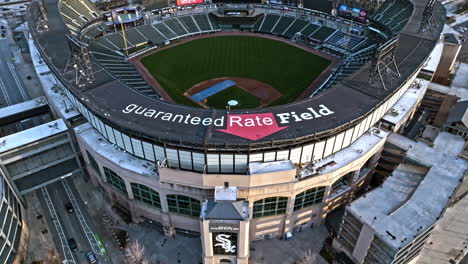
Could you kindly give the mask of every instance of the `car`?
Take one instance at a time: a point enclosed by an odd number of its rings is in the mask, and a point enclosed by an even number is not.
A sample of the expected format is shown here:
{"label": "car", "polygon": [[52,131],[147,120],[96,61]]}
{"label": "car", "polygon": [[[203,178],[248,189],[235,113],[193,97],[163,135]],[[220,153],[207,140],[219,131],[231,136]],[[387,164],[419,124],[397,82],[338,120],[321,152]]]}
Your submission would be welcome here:
{"label": "car", "polygon": [[86,256],[89,263],[92,264],[97,263],[97,260],[95,255],[94,252],[89,252],[85,254],[87,255]]}
{"label": "car", "polygon": [[71,238],[67,240],[68,244],[68,245],[71,251],[75,252],[78,249],[77,244],[74,238]]}
{"label": "car", "polygon": [[68,213],[73,213],[74,211],[73,205],[69,202],[65,204],[65,207]]}

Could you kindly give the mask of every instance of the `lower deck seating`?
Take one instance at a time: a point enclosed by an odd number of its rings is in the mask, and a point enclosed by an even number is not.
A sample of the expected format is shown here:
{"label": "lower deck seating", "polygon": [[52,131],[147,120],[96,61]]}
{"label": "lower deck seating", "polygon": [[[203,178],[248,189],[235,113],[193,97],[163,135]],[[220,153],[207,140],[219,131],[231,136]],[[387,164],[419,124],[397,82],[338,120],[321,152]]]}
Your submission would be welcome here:
{"label": "lower deck seating", "polygon": [[189,33],[189,32],[184,29],[181,25],[177,19],[167,19],[169,20],[164,20],[163,23],[164,23],[169,27],[175,32],[177,36],[185,35]]}
{"label": "lower deck seating", "polygon": [[181,24],[185,27],[185,29],[189,31],[189,33],[199,32],[200,30],[197,25],[196,25],[194,20],[193,20],[191,16],[183,16],[177,18]]}
{"label": "lower deck seating", "polygon": [[207,16],[204,14],[196,14],[198,15],[194,15],[193,17],[198,25],[201,31],[207,31],[212,30],[212,29],[209,23]]}
{"label": "lower deck seating", "polygon": [[267,14],[264,19],[263,23],[258,31],[266,33],[271,33],[271,32],[273,28],[276,24],[280,18],[280,16],[275,14]]}
{"label": "lower deck seating", "polygon": [[176,37],[176,34],[171,31],[168,26],[164,23],[158,23],[153,25],[155,29],[162,33],[165,37],[167,39],[171,39]]}
{"label": "lower deck seating", "polygon": [[324,41],[333,34],[336,30],[332,28],[325,26],[321,26],[318,30],[313,33],[310,37],[315,39],[317,40]]}
{"label": "lower deck seating", "polygon": [[289,38],[293,37],[296,33],[301,31],[304,27],[305,28],[308,23],[307,21],[300,19],[296,19],[292,25],[287,30],[283,35],[288,38]]}
{"label": "lower deck seating", "polygon": [[363,38],[357,37],[351,34],[348,34],[340,31],[336,31],[333,35],[328,38],[327,43],[329,43],[338,47],[342,48],[346,50],[351,50],[358,45],[365,39]]}
{"label": "lower deck seating", "polygon": [[125,31],[125,36],[128,41],[133,45],[134,45],[148,41],[148,39],[144,36],[135,28],[132,28]]}
{"label": "lower deck seating", "polygon": [[138,31],[154,44],[165,42],[167,39],[157,31],[156,30],[152,25],[144,25],[136,28],[137,32]]}
{"label": "lower deck seating", "polygon": [[271,32],[274,34],[279,35],[283,35],[283,32],[292,24],[295,19],[295,18],[292,17],[282,16],[276,25],[272,30]]}
{"label": "lower deck seating", "polygon": [[316,31],[319,27],[318,25],[310,24],[308,26],[301,31],[301,35],[302,34],[306,36],[309,36]]}

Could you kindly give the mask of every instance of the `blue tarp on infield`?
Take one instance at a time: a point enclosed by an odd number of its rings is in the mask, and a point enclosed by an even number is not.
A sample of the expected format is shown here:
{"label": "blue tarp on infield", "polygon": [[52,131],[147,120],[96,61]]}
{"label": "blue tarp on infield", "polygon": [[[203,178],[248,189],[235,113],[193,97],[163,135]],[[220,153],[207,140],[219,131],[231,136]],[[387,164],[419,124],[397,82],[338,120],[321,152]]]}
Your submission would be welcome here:
{"label": "blue tarp on infield", "polygon": [[237,83],[231,80],[226,80],[211,87],[197,93],[191,96],[192,100],[199,102],[215,94],[228,88],[236,85]]}

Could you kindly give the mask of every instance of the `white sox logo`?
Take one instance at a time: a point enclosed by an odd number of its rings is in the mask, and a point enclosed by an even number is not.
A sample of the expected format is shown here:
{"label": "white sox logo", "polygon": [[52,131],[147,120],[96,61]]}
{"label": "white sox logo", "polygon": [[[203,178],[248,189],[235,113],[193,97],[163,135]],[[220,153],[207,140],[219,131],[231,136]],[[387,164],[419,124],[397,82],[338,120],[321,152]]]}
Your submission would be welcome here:
{"label": "white sox logo", "polygon": [[231,242],[228,238],[230,237],[230,235],[224,234],[219,234],[215,238],[217,242],[221,242],[214,245],[217,246],[222,247],[225,251],[227,253],[235,253],[236,246],[234,244],[233,246]]}

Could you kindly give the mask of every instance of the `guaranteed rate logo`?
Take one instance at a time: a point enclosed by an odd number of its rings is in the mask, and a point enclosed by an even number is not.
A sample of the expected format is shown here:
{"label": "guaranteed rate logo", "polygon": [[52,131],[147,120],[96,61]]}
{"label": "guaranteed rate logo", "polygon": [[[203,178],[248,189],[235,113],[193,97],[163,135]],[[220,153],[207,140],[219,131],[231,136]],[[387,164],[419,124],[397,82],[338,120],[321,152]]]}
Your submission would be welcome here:
{"label": "guaranteed rate logo", "polygon": [[282,130],[287,128],[288,126],[279,127],[272,113],[262,113],[260,114],[240,114],[236,115],[228,114],[227,117],[227,125],[226,129],[216,129],[219,131],[230,134],[249,139],[255,141]]}
{"label": "guaranteed rate logo", "polygon": [[175,123],[196,126],[202,125],[205,126],[215,126],[217,131],[237,136],[255,141],[285,129],[293,123],[301,122],[320,118],[334,114],[334,112],[324,105],[320,105],[316,108],[310,107],[299,113],[294,112],[272,113],[244,114],[228,114],[214,119],[207,117],[203,118],[189,114],[176,114],[160,111],[134,104],[130,104],[122,110],[123,113],[140,115],[145,117]]}

